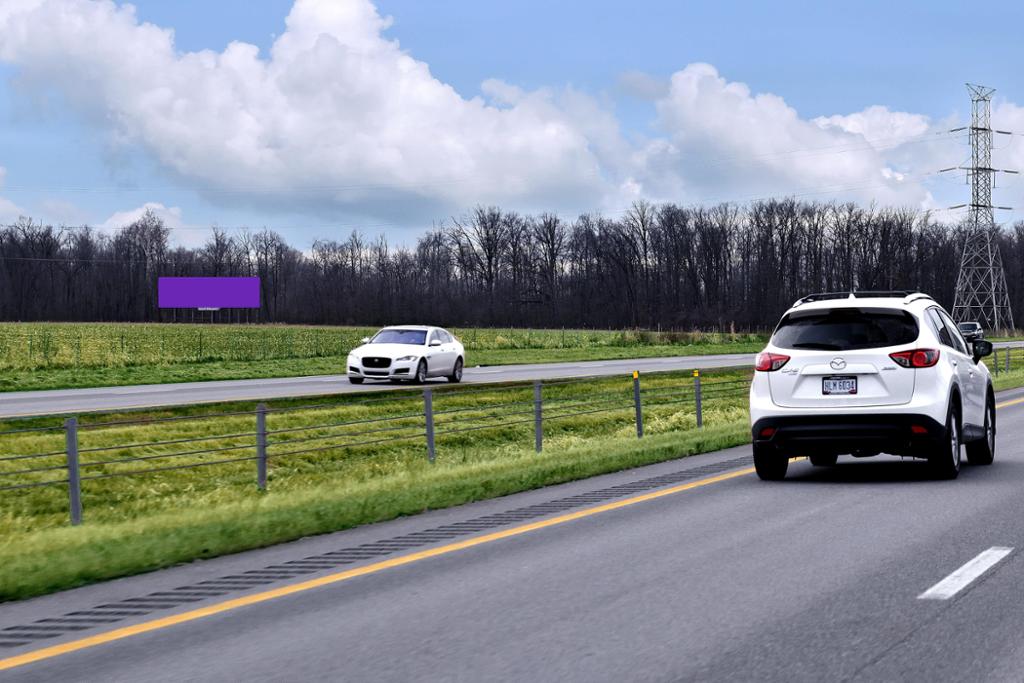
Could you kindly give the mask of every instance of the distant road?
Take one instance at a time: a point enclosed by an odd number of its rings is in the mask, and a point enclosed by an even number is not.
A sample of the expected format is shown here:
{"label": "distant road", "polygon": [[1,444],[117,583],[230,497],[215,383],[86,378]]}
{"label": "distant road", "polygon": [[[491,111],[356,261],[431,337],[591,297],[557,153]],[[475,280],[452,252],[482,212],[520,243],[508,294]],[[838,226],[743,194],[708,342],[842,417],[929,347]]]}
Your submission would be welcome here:
{"label": "distant road", "polygon": [[[33,415],[58,414],[244,400],[256,400],[323,395],[343,393],[408,389],[410,385],[368,382],[359,386],[350,384],[345,374],[320,376],[147,385],[24,392],[0,393],[0,418]],[[480,367],[466,367],[463,383],[479,384],[592,376],[628,375],[636,370],[642,373],[720,367],[738,367],[752,365],[754,354],[722,354],[710,355]],[[447,385],[446,379],[431,380],[430,385]]]}
{"label": "distant road", "polygon": [[[235,401],[256,400],[407,389],[410,385],[371,381],[359,386],[350,384],[345,374],[318,376],[145,385],[25,392],[0,393],[0,418],[23,416],[59,414]],[[577,377],[627,375],[635,370],[644,373],[664,371],[751,366],[755,354],[719,354],[635,359],[474,367],[466,367],[463,382],[472,384],[561,379]],[[998,342],[995,347],[1021,347],[1023,342]],[[428,382],[433,386],[447,386],[447,380],[439,379]]]}

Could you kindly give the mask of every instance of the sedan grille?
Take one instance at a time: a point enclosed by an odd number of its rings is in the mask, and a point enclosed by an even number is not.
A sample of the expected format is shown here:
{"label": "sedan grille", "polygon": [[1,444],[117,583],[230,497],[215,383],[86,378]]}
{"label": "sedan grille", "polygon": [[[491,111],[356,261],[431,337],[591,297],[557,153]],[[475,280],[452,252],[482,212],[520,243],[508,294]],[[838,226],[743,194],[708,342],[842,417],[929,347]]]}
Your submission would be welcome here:
{"label": "sedan grille", "polygon": [[362,361],[364,368],[388,368],[391,364],[391,359],[383,357],[364,357]]}

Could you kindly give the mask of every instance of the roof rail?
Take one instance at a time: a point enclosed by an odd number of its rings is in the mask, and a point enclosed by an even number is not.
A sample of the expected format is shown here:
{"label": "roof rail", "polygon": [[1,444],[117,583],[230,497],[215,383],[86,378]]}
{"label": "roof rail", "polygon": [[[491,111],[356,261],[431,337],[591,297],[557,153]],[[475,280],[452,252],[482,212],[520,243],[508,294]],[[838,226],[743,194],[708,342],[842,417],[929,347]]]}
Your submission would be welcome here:
{"label": "roof rail", "polygon": [[852,290],[854,291],[814,293],[801,298],[794,303],[793,307],[816,301],[851,298],[904,298],[904,304],[923,298],[932,299],[930,295],[911,290]]}
{"label": "roof rail", "polygon": [[915,292],[908,295],[905,299],[903,304],[908,304],[920,300],[930,300],[934,301],[933,297],[926,293],[920,292]]}

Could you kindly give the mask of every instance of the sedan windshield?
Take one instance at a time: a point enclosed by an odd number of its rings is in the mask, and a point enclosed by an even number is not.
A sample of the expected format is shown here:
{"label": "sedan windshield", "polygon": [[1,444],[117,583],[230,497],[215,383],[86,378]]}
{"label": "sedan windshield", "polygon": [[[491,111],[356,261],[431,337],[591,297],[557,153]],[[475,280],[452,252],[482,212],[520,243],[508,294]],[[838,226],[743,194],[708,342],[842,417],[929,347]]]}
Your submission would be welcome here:
{"label": "sedan windshield", "polygon": [[386,343],[399,344],[422,345],[425,343],[426,335],[426,330],[405,329],[383,329],[374,336],[370,343]]}

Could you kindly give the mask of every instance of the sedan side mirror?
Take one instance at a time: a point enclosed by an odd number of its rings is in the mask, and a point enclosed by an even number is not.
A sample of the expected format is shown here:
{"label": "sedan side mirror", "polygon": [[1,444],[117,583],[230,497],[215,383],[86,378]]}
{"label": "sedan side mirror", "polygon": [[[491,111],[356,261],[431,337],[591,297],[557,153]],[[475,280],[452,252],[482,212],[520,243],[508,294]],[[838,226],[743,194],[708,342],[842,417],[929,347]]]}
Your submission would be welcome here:
{"label": "sedan side mirror", "polygon": [[367,344],[370,342],[370,338],[368,337],[364,337],[361,339],[361,343],[363,344]]}
{"label": "sedan side mirror", "polygon": [[991,342],[983,339],[977,339],[973,341],[973,356],[975,363],[983,357],[991,355],[993,352],[993,346]]}
{"label": "sedan side mirror", "polygon": [[442,341],[438,339],[434,339],[430,341],[429,346],[433,347],[437,347],[442,345]]}

